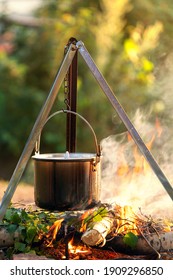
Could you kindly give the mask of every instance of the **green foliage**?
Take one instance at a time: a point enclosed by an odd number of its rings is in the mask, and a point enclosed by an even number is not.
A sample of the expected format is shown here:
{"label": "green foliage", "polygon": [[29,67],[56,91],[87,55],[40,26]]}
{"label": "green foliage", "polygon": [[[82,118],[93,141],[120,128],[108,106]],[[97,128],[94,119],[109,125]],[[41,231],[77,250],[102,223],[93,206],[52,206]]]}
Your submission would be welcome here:
{"label": "green foliage", "polygon": [[14,250],[17,252],[26,252],[26,244],[21,242],[15,242],[14,246]]}
{"label": "green foliage", "polygon": [[95,223],[99,222],[105,217],[108,215],[108,210],[104,207],[100,207],[92,213],[87,216],[84,220],[83,223],[87,225],[87,227],[92,228]]}
{"label": "green foliage", "polygon": [[33,212],[27,212],[23,209],[8,208],[5,215],[1,225],[5,226],[6,230],[11,234],[15,233],[15,235],[14,246],[7,250],[12,254],[21,252],[26,253],[24,252],[28,252],[31,250],[37,250],[37,246],[39,245],[39,234],[44,234],[48,232],[49,226],[51,226],[53,222],[57,219],[56,215],[53,214],[45,211],[46,212],[41,212],[37,211]]}
{"label": "green foliage", "polygon": [[131,249],[134,249],[136,246],[138,241],[138,237],[133,233],[131,232],[129,232],[123,236],[123,242],[127,245],[131,247]]}

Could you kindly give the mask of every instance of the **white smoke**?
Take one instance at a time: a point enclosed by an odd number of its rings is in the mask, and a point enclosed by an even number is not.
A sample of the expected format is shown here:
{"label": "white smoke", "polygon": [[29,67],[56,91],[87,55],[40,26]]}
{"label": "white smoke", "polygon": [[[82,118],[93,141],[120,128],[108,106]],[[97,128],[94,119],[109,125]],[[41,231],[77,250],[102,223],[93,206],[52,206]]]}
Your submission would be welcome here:
{"label": "white smoke", "polygon": [[[103,157],[102,162],[102,186],[101,201],[111,203],[115,203],[121,205],[131,205],[135,210],[140,208],[142,212],[148,215],[152,215],[163,218],[173,218],[173,202],[154,172],[143,157],[137,146],[132,139],[129,141],[127,132],[120,135],[112,135],[101,141],[101,145]],[[154,140],[151,148],[151,152],[171,184],[173,181],[173,176],[171,172],[173,160],[170,156],[172,153],[172,144],[168,140],[167,134],[168,132],[168,127],[162,127],[162,133],[160,136],[160,128],[156,128],[155,123],[150,122],[148,116],[147,118],[138,110],[132,121],[135,127],[141,136],[145,144],[149,143],[154,136]],[[134,173],[134,166],[135,166],[136,170]]]}

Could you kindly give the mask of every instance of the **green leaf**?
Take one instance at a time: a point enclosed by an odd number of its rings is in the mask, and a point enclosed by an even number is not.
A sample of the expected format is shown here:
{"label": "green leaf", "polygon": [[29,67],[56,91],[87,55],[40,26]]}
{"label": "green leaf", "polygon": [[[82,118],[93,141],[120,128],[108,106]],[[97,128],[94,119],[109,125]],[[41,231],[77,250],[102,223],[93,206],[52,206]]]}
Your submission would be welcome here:
{"label": "green leaf", "polygon": [[26,253],[30,252],[31,250],[31,246],[27,245],[24,251]]}
{"label": "green leaf", "polygon": [[97,214],[97,215],[93,217],[93,222],[99,222],[103,219],[101,215],[99,214]]}
{"label": "green leaf", "polygon": [[26,237],[26,241],[29,243],[31,243],[33,240],[37,232],[37,231],[36,227],[32,226],[32,227],[27,228]]}
{"label": "green leaf", "polygon": [[27,220],[29,219],[28,215],[26,211],[22,209],[21,214],[21,219],[26,221]]}
{"label": "green leaf", "polygon": [[13,213],[13,215],[11,217],[11,222],[15,224],[19,224],[21,222],[21,218],[17,212]]}
{"label": "green leaf", "polygon": [[123,238],[123,242],[127,245],[131,247],[131,249],[134,249],[136,246],[138,239],[138,237],[134,234],[132,232],[128,232]]}
{"label": "green leaf", "polygon": [[30,213],[28,215],[28,219],[33,220],[36,218],[35,215],[34,215]]}
{"label": "green leaf", "polygon": [[108,214],[108,210],[104,207],[100,207],[102,208],[99,208],[100,214],[102,217],[106,216]]}
{"label": "green leaf", "polygon": [[18,226],[15,224],[11,224],[7,226],[7,231],[10,233],[14,233],[16,230]]}
{"label": "green leaf", "polygon": [[26,227],[20,225],[18,228],[18,232],[20,233],[20,240],[23,241],[25,240],[26,236]]}
{"label": "green leaf", "polygon": [[45,219],[46,217],[46,213],[42,212],[38,214],[39,219]]}
{"label": "green leaf", "polygon": [[11,218],[13,211],[10,207],[9,209],[7,209],[5,214],[4,219],[8,221],[11,221]]}
{"label": "green leaf", "polygon": [[6,254],[7,259],[12,260],[13,258],[14,248],[13,247],[9,247],[8,249],[7,247]]}
{"label": "green leaf", "polygon": [[25,252],[26,244],[25,244],[21,242],[15,242],[14,246],[15,250],[21,252]]}

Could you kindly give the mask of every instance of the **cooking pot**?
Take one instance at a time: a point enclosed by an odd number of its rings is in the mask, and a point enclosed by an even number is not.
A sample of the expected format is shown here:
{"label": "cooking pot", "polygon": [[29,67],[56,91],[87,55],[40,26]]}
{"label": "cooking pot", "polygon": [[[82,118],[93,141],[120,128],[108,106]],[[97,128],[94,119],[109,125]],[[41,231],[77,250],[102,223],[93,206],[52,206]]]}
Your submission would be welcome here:
{"label": "cooking pot", "polygon": [[60,110],[49,116],[43,126],[54,116],[61,113],[67,113],[74,114],[81,118],[90,128],[94,137],[96,153],[70,153],[67,151],[63,153],[52,153],[40,154],[40,142],[41,134],[36,144],[35,155],[31,157],[34,161],[34,196],[36,205],[42,208],[50,210],[81,210],[91,208],[99,203],[101,187],[100,177],[101,161],[101,155],[95,132],[87,120],[78,113],[68,110]]}

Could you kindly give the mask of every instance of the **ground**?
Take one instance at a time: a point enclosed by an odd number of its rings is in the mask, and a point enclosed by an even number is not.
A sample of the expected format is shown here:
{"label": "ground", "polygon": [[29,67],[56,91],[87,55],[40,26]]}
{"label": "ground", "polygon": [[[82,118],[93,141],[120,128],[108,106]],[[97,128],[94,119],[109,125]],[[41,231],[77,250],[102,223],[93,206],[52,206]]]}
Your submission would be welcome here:
{"label": "ground", "polygon": [[[19,185],[17,187],[12,199],[12,203],[23,205],[34,204],[34,187],[31,185],[30,185],[23,183],[19,183]],[[8,186],[8,182],[1,180],[0,181],[0,200],[2,200],[2,198]]]}

